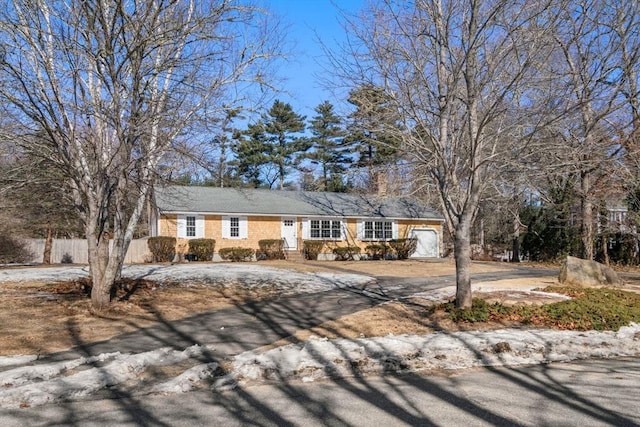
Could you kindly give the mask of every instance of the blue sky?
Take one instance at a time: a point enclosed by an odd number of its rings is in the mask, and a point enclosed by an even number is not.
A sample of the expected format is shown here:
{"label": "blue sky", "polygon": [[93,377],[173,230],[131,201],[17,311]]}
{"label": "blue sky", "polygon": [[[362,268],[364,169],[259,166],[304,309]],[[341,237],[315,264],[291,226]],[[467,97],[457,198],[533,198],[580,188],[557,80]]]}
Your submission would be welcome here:
{"label": "blue sky", "polygon": [[328,46],[332,46],[344,40],[344,31],[340,24],[340,13],[338,8],[353,12],[358,10],[364,5],[364,0],[335,0],[337,7],[329,0],[266,0],[266,2],[275,13],[280,16],[289,29],[288,38],[293,47],[293,54],[290,59],[281,69],[281,74],[288,80],[284,82],[284,89],[291,95],[279,94],[278,98],[291,104],[295,111],[310,117],[315,114],[313,110],[316,106],[325,100],[329,100],[337,107],[343,100],[333,98],[332,92],[319,86],[317,75],[323,73],[323,67],[317,62],[323,62],[324,53],[318,39]]}

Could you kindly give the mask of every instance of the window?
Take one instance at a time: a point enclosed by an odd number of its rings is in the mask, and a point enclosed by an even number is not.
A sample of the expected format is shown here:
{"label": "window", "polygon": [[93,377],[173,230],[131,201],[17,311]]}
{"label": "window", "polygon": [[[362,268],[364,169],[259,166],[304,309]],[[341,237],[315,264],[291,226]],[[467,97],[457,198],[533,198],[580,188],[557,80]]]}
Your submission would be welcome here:
{"label": "window", "polygon": [[177,238],[204,238],[204,225],[205,219],[203,215],[197,215],[193,214],[185,215],[181,214],[177,216]]}
{"label": "window", "polygon": [[342,226],[340,220],[310,220],[310,230],[309,235],[311,239],[331,239],[340,240],[342,237]]}
{"label": "window", "polygon": [[363,229],[363,236],[364,240],[388,240],[393,239],[393,222],[389,221],[365,221]]}
{"label": "window", "polygon": [[222,239],[244,239],[248,238],[248,230],[247,217],[237,216],[222,216]]}
{"label": "window", "polygon": [[231,217],[230,220],[230,236],[233,237],[240,237],[240,222],[239,217]]}
{"label": "window", "polygon": [[186,219],[186,237],[195,237],[196,235],[196,217],[194,216],[187,216]]}

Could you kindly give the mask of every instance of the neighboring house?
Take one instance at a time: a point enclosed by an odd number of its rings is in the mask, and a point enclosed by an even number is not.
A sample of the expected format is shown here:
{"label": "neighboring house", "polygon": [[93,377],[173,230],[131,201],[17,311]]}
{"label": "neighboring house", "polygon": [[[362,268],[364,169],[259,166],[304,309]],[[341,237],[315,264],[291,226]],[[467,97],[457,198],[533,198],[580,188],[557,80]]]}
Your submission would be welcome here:
{"label": "neighboring house", "polygon": [[632,232],[627,219],[628,215],[628,208],[625,202],[620,201],[616,202],[607,201],[606,207],[608,216],[605,221],[600,220],[598,224],[598,232],[601,232],[602,224],[603,221],[607,227],[609,233],[614,233],[618,232],[623,234]]}
{"label": "neighboring house", "polygon": [[189,238],[211,238],[216,240],[216,253],[220,248],[235,247],[259,248],[258,241],[265,239],[283,239],[287,251],[301,251],[303,240],[321,240],[326,243],[323,252],[329,254],[334,247],[356,245],[363,249],[369,244],[398,238],[415,237],[419,241],[413,257],[439,257],[441,252],[443,218],[441,214],[409,198],[396,198],[340,193],[285,191],[185,186],[156,187],[154,196],[156,208],[151,210],[151,236],[172,236],[178,239],[178,253],[185,253]]}

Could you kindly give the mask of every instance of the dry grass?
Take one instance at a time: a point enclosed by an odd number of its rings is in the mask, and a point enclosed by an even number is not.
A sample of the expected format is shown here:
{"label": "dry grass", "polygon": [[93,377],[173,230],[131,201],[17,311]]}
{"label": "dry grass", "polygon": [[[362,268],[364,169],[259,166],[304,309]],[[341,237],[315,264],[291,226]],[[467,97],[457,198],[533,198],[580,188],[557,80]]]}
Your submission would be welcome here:
{"label": "dry grass", "polygon": [[[276,289],[262,288],[258,290],[246,289],[241,286],[231,287],[160,285],[147,281],[127,282],[109,311],[100,313],[92,312],[82,281],[59,283],[0,283],[0,325],[0,355],[41,354],[67,349],[81,343],[100,341],[127,332],[154,325],[161,319],[170,321],[244,302],[279,297]],[[353,314],[319,326],[310,331],[300,331],[299,340],[312,334],[331,337],[381,336],[390,333],[428,333],[437,329],[450,329],[454,326],[427,314],[428,308],[423,301],[416,300],[385,305]],[[454,266],[452,261],[428,262],[410,261],[335,262],[314,262],[296,263],[284,261],[259,262],[259,265],[305,272],[357,273],[380,277],[422,277],[454,274]],[[473,263],[473,272],[497,271],[507,269],[505,265],[497,263]]]}
{"label": "dry grass", "polygon": [[240,288],[216,288],[202,286],[184,287],[175,285],[159,286],[152,282],[146,282],[125,299],[126,292],[121,291],[109,311],[97,313],[91,309],[90,302],[79,281],[53,284],[33,283],[0,283],[0,297],[3,301],[0,311],[0,355],[33,354],[42,354],[70,348],[78,344],[104,340],[119,334],[151,326],[161,319],[170,321],[244,302],[250,299],[254,300],[275,297],[275,290],[262,288],[259,292]]}

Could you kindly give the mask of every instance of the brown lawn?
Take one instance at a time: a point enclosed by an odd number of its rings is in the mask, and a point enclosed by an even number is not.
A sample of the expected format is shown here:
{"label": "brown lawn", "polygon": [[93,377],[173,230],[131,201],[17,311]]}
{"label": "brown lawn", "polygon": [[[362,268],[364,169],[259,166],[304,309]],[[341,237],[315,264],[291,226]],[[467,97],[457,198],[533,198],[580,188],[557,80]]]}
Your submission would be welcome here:
{"label": "brown lawn", "polygon": [[[159,285],[148,280],[127,284],[118,294],[110,310],[102,313],[93,312],[81,282],[47,283],[0,283],[0,355],[41,354],[70,348],[77,344],[103,340],[122,333],[153,325],[161,319],[170,321],[252,300],[274,298],[279,295],[276,289],[249,290],[241,286],[217,288],[206,286]],[[311,335],[333,337],[383,336],[388,334],[415,333],[420,334],[440,330],[452,330],[460,328],[444,318],[440,313],[429,314],[429,303],[419,298],[384,305],[356,313],[307,331],[299,331],[291,340],[305,340]],[[295,263],[284,261],[261,262],[257,265],[307,272],[359,273],[379,277],[420,277],[453,274],[454,264],[448,260],[439,262],[404,261],[342,262],[313,262]],[[482,272],[508,269],[508,265],[496,263],[473,263],[473,272]],[[497,327],[503,325],[485,325],[479,327]],[[539,286],[546,286],[543,279]]]}

